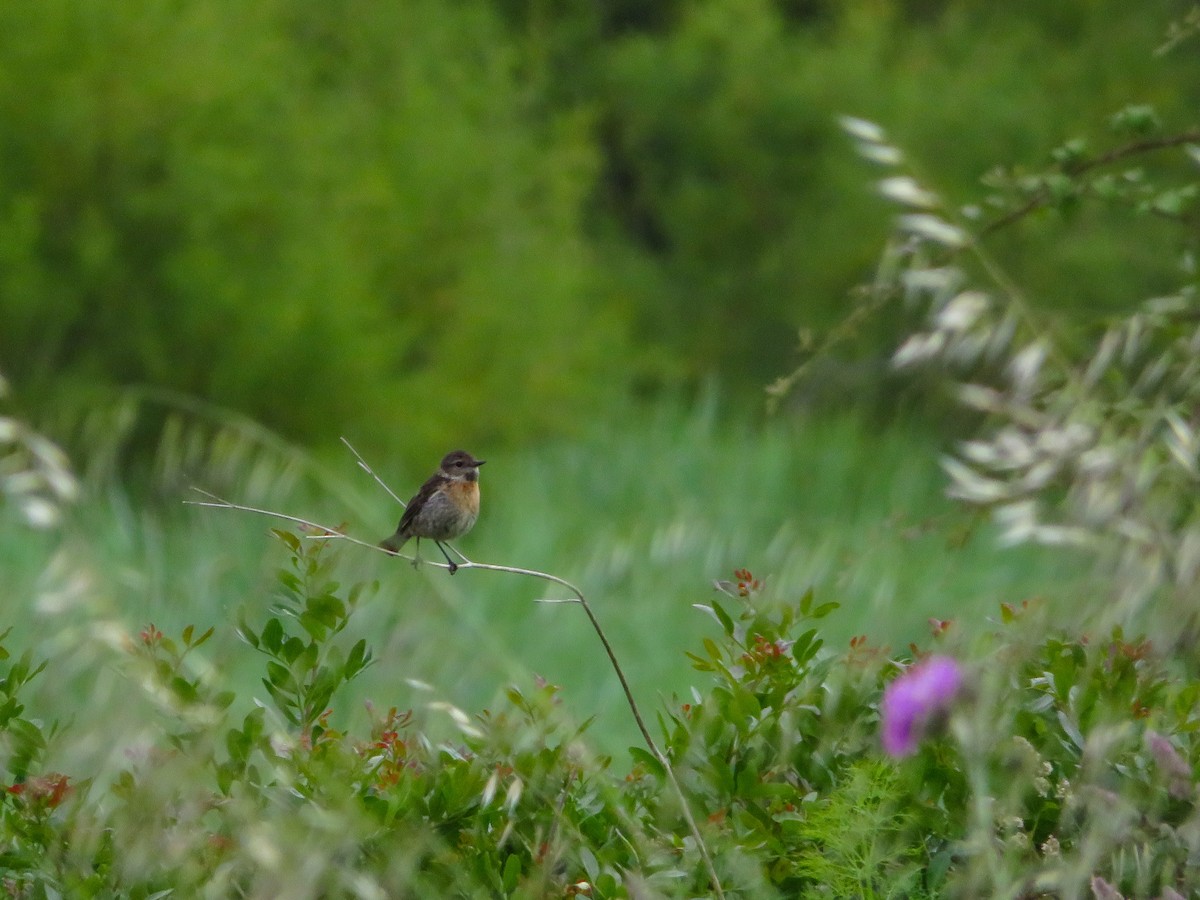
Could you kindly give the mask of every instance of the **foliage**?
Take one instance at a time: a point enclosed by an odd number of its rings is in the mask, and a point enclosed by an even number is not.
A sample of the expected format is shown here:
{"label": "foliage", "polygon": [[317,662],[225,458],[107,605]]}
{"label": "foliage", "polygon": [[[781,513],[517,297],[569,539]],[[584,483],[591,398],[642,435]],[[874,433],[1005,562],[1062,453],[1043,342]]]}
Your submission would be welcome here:
{"label": "foliage", "polygon": [[[1180,896],[1196,892],[1192,837],[1196,826],[1194,772],[1196,537],[1194,493],[1197,452],[1194,415],[1200,350],[1195,289],[1195,163],[1200,131],[1165,132],[1153,107],[1126,107],[1111,118],[1112,144],[1097,151],[1080,139],[1062,145],[1045,171],[996,170],[983,204],[956,206],[931,189],[881,127],[864,120],[843,121],[863,157],[885,170],[877,189],[902,208],[875,279],[861,294],[861,316],[896,310],[920,323],[904,334],[892,358],[897,369],[931,371],[977,419],[976,435],[943,459],[953,497],[993,515],[1007,542],[1086,547],[1104,578],[1100,594],[1081,603],[1085,632],[1047,636],[1045,611],[1005,606],[1002,617],[1009,624],[1029,619],[1028,632],[971,648],[979,670],[969,710],[953,715],[949,734],[957,757],[932,747],[925,750],[920,787],[902,810],[934,813],[920,822],[926,888],[966,896]],[[1086,332],[1066,327],[1031,298],[989,245],[991,237],[1050,210],[1069,219],[1100,208],[1115,221],[1128,215],[1156,250],[1179,259],[1173,288]],[[772,387],[781,396],[807,374],[803,368]],[[1159,219],[1178,229],[1169,245],[1156,240]],[[1147,629],[1153,637],[1126,637],[1134,629]]]}
{"label": "foliage", "polygon": [[[1038,158],[1070,131],[1121,103],[1151,104],[1168,124],[1195,109],[1196,60],[1185,52],[1152,57],[1165,19],[1128,4],[925,2],[729,0],[641,5],[414,0],[395,6],[340,1],[313,6],[198,0],[184,14],[159,0],[136,0],[114,9],[68,0],[0,6],[0,113],[0,360],[38,417],[85,416],[116,387],[147,386],[235,410],[297,441],[329,442],[340,433],[430,456],[454,445],[526,441],[614,411],[628,395],[719,376],[743,395],[791,361],[798,329],[827,326],[844,312],[844,293],[866,273],[887,227],[834,125],[838,113],[887,118],[919,158],[937,158],[944,187],[963,192],[997,157]],[[996,249],[1061,310],[1083,318],[1163,279],[1158,242],[1122,248],[1125,221],[1077,213],[1066,228],[1043,222],[1033,234],[1041,252],[1003,238]],[[874,397],[885,327],[860,333],[858,366],[832,365],[822,395]],[[144,426],[133,437],[151,444],[159,431]]]}
{"label": "foliage", "polygon": [[[354,616],[365,587],[343,590],[331,581],[331,544],[279,532],[291,564],[278,572],[274,605],[257,625],[244,612],[239,632],[261,660],[265,693],[249,705],[187,665],[214,633],[187,627],[175,640],[150,624],[118,645],[134,697],[157,709],[158,735],[116,773],[58,772],[48,765],[57,745],[85,737],[26,714],[19,694],[53,660],[8,662],[2,673],[5,866],[10,890],[29,896],[75,891],[96,895],[152,896],[164,891],[251,896],[371,896],[420,893],[444,896],[691,896],[707,890],[706,878],[656,756],[633,747],[628,770],[590,752],[584,727],[564,727],[552,684],[510,689],[502,708],[471,716],[444,703],[371,712],[364,731],[337,727],[339,693],[373,661],[366,639],[353,639]],[[704,610],[717,625],[691,663],[711,681],[659,714],[665,750],[709,842],[728,896],[1078,896],[1093,877],[1141,897],[1200,889],[1189,848],[1200,821],[1195,801],[1198,680],[1183,677],[1151,643],[1115,633],[1102,637],[1045,632],[1036,608],[1005,608],[999,629],[971,651],[970,693],[914,757],[893,761],[880,751],[876,716],[883,689],[921,649],[896,654],[856,637],[845,652],[828,650],[821,639],[822,620],[838,607],[807,594],[791,603],[742,570]],[[939,621],[933,639],[941,653],[962,653],[952,622]],[[444,714],[452,730],[444,737],[429,712]]]}
{"label": "foliage", "polygon": [[[17,505],[27,523],[38,528],[47,528],[59,523],[61,508],[76,499],[78,487],[67,460],[59,447],[15,416],[0,415],[0,507],[12,502]],[[8,385],[0,373],[0,400],[7,400]]]}
{"label": "foliage", "polygon": [[[111,10],[68,2],[0,9],[0,41],[7,68],[0,103],[9,126],[0,142],[0,304],[5,320],[0,346],[7,370],[39,400],[51,386],[86,409],[104,385],[151,384],[232,407],[295,438],[328,438],[349,423],[376,423],[374,437],[402,432],[410,448],[447,440],[442,421],[478,420],[475,438],[506,436],[512,421],[535,424],[548,408],[577,412],[617,387],[596,366],[620,347],[619,325],[594,301],[597,278],[572,222],[593,163],[572,119],[549,115],[530,121],[506,37],[484,4],[411,3],[392,9],[343,3],[304,9],[272,2],[249,9],[217,0],[179,11],[150,0]],[[423,412],[436,396],[445,409],[434,425]],[[538,348],[536,355],[490,353],[497,346]],[[569,326],[577,337],[569,346],[549,340]]]}
{"label": "foliage", "polygon": [[[1200,182],[1194,172],[1169,164],[1154,170],[1130,170],[1116,179],[1109,170],[1130,158],[1165,152],[1195,158],[1200,132],[1161,136],[1152,109],[1126,109],[1112,120],[1116,131],[1156,132],[1093,156],[1074,141],[1062,149],[1051,172],[1003,182],[1007,192],[990,201],[1004,212],[975,234],[970,220],[950,208],[902,167],[902,155],[875,124],[852,119],[845,123],[865,156],[889,170],[879,189],[905,208],[866,303],[875,309],[903,302],[925,321],[898,346],[892,360],[898,369],[937,366],[957,381],[957,400],[985,419],[978,435],[942,461],[951,479],[951,495],[992,513],[1007,541],[1088,546],[1116,575],[1110,621],[1126,623],[1151,600],[1163,600],[1185,617],[1200,571],[1200,532],[1190,495],[1195,485],[1199,444],[1194,419],[1200,352],[1194,277],[1185,270],[1182,284],[1169,294],[1146,300],[1132,313],[1111,319],[1094,338],[1080,342],[1046,320],[982,244],[982,236],[1045,207],[1099,201],[1124,205],[1144,216],[1165,215],[1187,227]],[[1197,252],[1194,230],[1182,233],[1184,263]],[[773,389],[787,390],[787,379]]]}
{"label": "foliage", "polygon": [[[669,716],[673,751],[687,761],[693,788],[708,808],[717,808],[742,847],[761,848],[763,870],[785,896],[1079,896],[1096,874],[1136,896],[1157,896],[1169,888],[1186,895],[1200,887],[1200,878],[1189,858],[1190,836],[1199,823],[1193,772],[1197,758],[1195,706],[1200,686],[1194,677],[1182,678],[1168,657],[1145,640],[1130,640],[1118,630],[1102,638],[1046,632],[1038,610],[1005,608],[1000,629],[972,650],[971,692],[945,724],[941,738],[927,741],[915,758],[890,764],[881,761],[875,724],[882,687],[905,663],[929,652],[915,647],[899,655],[856,638],[845,654],[822,653],[815,621],[834,604],[814,607],[810,595],[787,605],[744,578],[732,590],[737,606],[730,613],[720,601],[708,606],[726,637],[692,659],[698,669],[713,673],[717,683],[710,693]],[[935,643],[944,649],[955,644],[953,622],[934,621]]]}

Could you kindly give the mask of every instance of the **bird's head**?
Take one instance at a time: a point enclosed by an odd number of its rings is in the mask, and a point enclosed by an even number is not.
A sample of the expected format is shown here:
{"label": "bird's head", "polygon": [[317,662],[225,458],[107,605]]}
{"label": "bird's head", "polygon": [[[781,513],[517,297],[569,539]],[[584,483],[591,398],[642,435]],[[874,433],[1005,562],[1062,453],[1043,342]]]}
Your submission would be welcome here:
{"label": "bird's head", "polygon": [[461,450],[456,450],[447,454],[442,460],[440,468],[443,474],[455,480],[478,481],[478,469],[486,461],[476,459],[468,452]]}

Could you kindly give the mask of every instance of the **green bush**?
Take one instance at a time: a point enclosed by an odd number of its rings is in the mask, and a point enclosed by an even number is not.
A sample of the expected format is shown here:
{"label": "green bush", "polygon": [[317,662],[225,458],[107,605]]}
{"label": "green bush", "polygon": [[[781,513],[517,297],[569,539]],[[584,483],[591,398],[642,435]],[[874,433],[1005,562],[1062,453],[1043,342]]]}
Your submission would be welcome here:
{"label": "green bush", "polygon": [[[294,439],[320,443],[343,433],[432,456],[455,444],[526,440],[621,410],[628,393],[693,384],[716,373],[736,392],[751,392],[791,362],[800,328],[825,327],[843,314],[847,291],[867,274],[887,224],[833,123],[842,113],[884,120],[918,159],[936,160],[937,189],[961,197],[999,157],[1036,167],[1071,134],[1097,140],[1094,123],[1125,103],[1151,104],[1171,127],[1193,115],[1197,78],[1192,54],[1152,55],[1167,19],[1125,4],[835,3],[753,0],[637,5],[409,2],[391,6],[335,2],[313,7],[200,0],[182,11],[156,0],[113,7],[53,0],[0,8],[0,114],[0,359],[40,417],[49,399],[82,415],[114,387],[151,386],[239,411]],[[1090,206],[998,234],[996,251],[1054,310],[1085,318],[1163,286],[1175,256],[1166,224],[1133,249],[1122,240],[1130,220]],[[861,333],[854,355],[867,361],[826,390],[841,400],[843,380],[858,397],[875,392],[889,321]]]}
{"label": "green bush", "polygon": [[578,232],[578,204],[596,164],[578,116],[531,116],[506,36],[484,3],[451,8],[429,1],[390,10],[333,4],[303,11],[272,2],[251,9],[213,0],[179,11],[149,1],[112,9],[58,2],[0,11],[0,51],[6,60],[0,107],[8,124],[0,138],[0,356],[35,408],[47,392],[77,394],[86,408],[103,386],[150,384],[237,409],[297,439],[328,439],[348,429],[415,448],[455,441],[534,434],[622,392],[603,362],[625,355],[623,325],[606,305],[595,267]]}
{"label": "green bush", "polygon": [[[801,329],[828,327],[844,316],[847,294],[867,277],[887,224],[832,124],[839,114],[862,116],[885,123],[903,147],[926,165],[936,189],[956,198],[978,191],[979,179],[1003,159],[1037,168],[1059,144],[1080,131],[1099,141],[1094,124],[1125,103],[1149,103],[1177,128],[1191,123],[1195,101],[1179,102],[1196,84],[1195,60],[1181,53],[1154,58],[1166,20],[1116,4],[849,3],[799,4],[763,0],[717,0],[680,9],[669,26],[624,33],[599,54],[608,168],[598,198],[620,237],[604,244],[636,274],[655,273],[641,285],[642,317],[694,371],[709,372],[714,362],[736,379],[740,371],[764,381],[786,366]],[[1047,311],[1092,321],[1099,313],[1127,308],[1127,295],[1164,289],[1176,262],[1169,226],[1140,222],[1149,238],[1134,251],[1123,242],[1130,221],[1111,208],[1042,219],[996,237],[998,256],[1039,296]],[[873,359],[889,336],[888,320],[862,331],[851,355]],[[862,392],[879,380],[879,370],[859,375]]]}
{"label": "green bush", "polygon": [[[175,640],[150,624],[114,645],[134,704],[157,709],[155,735],[113,771],[57,771],[50,761],[75,742],[120,741],[119,736],[51,726],[21,700],[30,679],[54,676],[56,660],[11,659],[9,632],[0,677],[3,784],[0,803],[6,885],[19,895],[157,896],[161,893],[258,896],[693,896],[712,890],[659,756],[637,747],[625,765],[589,752],[586,729],[563,726],[552,684],[509,689],[503,708],[470,715],[441,703],[417,713],[407,702],[370,711],[365,729],[340,729],[339,690],[375,661],[365,640],[354,635],[354,612],[371,587],[338,588],[330,544],[277,533],[290,555],[268,612],[243,616],[238,631],[261,660],[265,693],[251,704],[190,664],[214,631],[188,628]],[[705,609],[717,625],[691,663],[710,680],[660,712],[663,747],[714,860],[726,896],[1082,896],[1095,878],[1138,897],[1200,890],[1190,850],[1197,825],[1195,711],[1200,687],[1145,640],[1047,633],[1036,607],[1006,607],[999,630],[970,647],[964,685],[911,757],[892,761],[879,747],[882,690],[929,651],[891,652],[857,637],[845,652],[823,647],[819,623],[837,604],[777,597],[747,572],[740,572]],[[934,623],[937,653],[966,655],[954,622]],[[428,710],[444,711],[449,731]]]}

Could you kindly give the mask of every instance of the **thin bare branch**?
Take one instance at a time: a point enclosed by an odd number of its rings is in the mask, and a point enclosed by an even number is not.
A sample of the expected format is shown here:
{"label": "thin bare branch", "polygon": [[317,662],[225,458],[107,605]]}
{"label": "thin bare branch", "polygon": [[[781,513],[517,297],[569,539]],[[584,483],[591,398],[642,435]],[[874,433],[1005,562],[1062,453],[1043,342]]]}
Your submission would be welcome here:
{"label": "thin bare branch", "polygon": [[252,513],[293,523],[314,533],[304,535],[311,538],[324,539],[337,538],[375,551],[386,552],[376,545],[344,534],[331,527],[309,520],[275,511],[234,503],[202,489],[193,486],[192,490],[210,499],[203,501],[184,501],[185,505],[201,507],[233,510]]}
{"label": "thin bare branch", "polygon": [[359,467],[369,474],[376,483],[394,500],[404,509],[407,505],[374,470],[359,453],[346,437],[342,436],[340,440],[347,448],[355,458]]}

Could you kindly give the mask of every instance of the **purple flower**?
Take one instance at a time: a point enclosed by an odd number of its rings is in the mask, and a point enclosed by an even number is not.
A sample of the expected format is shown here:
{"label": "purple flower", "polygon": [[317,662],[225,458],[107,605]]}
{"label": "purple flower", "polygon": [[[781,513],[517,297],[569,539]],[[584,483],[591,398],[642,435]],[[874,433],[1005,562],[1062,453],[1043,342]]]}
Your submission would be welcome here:
{"label": "purple flower", "polygon": [[882,742],[885,752],[894,757],[902,757],[914,754],[926,730],[948,710],[962,683],[962,670],[952,658],[944,656],[931,656],[909,668],[886,687],[881,705]]}
{"label": "purple flower", "polygon": [[1179,753],[1168,738],[1152,730],[1145,732],[1145,742],[1160,768],[1166,776],[1169,783],[1168,791],[1172,797],[1182,798],[1188,795],[1191,789],[1192,770],[1190,766]]}

